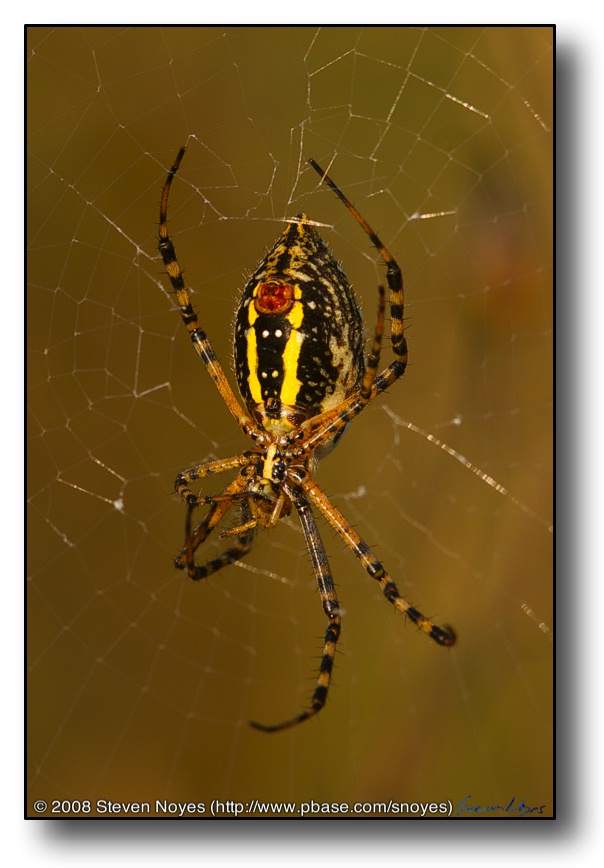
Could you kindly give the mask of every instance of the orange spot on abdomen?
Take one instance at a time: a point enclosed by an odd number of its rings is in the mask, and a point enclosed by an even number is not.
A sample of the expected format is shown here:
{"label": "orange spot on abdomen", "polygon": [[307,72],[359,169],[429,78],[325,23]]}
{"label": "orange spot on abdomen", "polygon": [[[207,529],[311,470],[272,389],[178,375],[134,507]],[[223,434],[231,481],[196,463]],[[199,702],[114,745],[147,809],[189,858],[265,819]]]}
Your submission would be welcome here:
{"label": "orange spot on abdomen", "polygon": [[258,313],[268,314],[275,313],[284,313],[292,306],[294,299],[294,290],[292,286],[288,284],[281,284],[274,282],[269,282],[265,283],[261,283],[258,287],[255,299],[255,307]]}

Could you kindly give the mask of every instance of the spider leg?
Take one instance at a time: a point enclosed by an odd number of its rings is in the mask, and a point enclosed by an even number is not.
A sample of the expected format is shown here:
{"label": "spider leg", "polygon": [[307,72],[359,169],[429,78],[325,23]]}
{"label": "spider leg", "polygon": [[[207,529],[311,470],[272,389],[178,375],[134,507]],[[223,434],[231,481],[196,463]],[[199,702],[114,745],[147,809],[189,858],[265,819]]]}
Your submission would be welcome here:
{"label": "spider leg", "polygon": [[182,146],[174,163],[169,171],[162,191],[159,220],[159,243],[158,248],[177,299],[183,322],[189,333],[193,346],[205,365],[222,398],[243,432],[252,439],[257,439],[263,434],[256,424],[242,408],[226,377],[212,345],[205,332],[199,327],[198,318],[193,308],[176,255],[175,249],[168,232],[167,221],[168,200],[172,182],[177,172],[186,149]]}
{"label": "spider leg", "polygon": [[241,454],[228,458],[200,464],[179,473],[174,483],[175,490],[186,504],[195,508],[206,503],[212,502],[218,498],[199,496],[195,495],[189,488],[190,483],[195,482],[210,475],[221,473],[229,470],[247,467],[253,460],[254,454],[251,450]]}
{"label": "spider leg", "polygon": [[[254,536],[253,530],[248,530],[239,534],[235,544],[227,549],[216,557],[202,565],[197,565],[193,564],[193,569],[194,573],[192,575],[189,564],[187,564],[189,577],[196,581],[203,579],[225,567],[230,565],[244,557],[250,551],[252,547]],[[205,534],[204,539],[208,536],[212,529],[210,527]],[[242,500],[242,511],[247,506],[246,502]],[[179,566],[178,562],[175,562],[175,566]]]}
{"label": "spider leg", "polygon": [[377,581],[386,599],[404,614],[421,630],[438,644],[444,646],[452,646],[456,640],[456,635],[450,626],[439,627],[403,598],[391,578],[370,548],[328,499],[312,478],[308,477],[300,482],[306,493],[348,545],[362,564],[369,576]]}
{"label": "spider leg", "polygon": [[297,715],[278,724],[266,725],[253,721],[249,722],[252,727],[267,732],[276,732],[298,725],[321,711],[325,704],[330,684],[337,644],[341,630],[341,617],[339,604],[328,560],[309,501],[301,491],[292,489],[288,487],[288,494],[291,498],[298,513],[316,576],[323,609],[328,619],[328,624],[325,632],[324,645],[316,686],[309,707]]}
{"label": "spider leg", "polygon": [[386,375],[390,371],[396,380],[403,374],[407,363],[407,344],[404,335],[403,315],[404,311],[404,295],[402,274],[399,265],[367,222],[345,195],[315,161],[310,158],[309,162],[322,179],[336,194],[345,205],[368,236],[387,266],[387,280],[390,291],[391,341],[395,361],[385,369],[381,376]]}
{"label": "spider leg", "polygon": [[[241,474],[229,485],[221,495],[206,500],[212,503],[209,511],[192,533],[192,516],[198,502],[188,502],[185,530],[185,546],[174,562],[175,567],[182,570],[186,567],[189,577],[197,582],[243,557],[251,548],[253,540],[253,531],[238,532],[236,543],[215,558],[203,565],[195,565],[194,555],[199,546],[206,540],[220,521],[239,498],[247,483],[246,477]],[[251,516],[247,499],[241,499],[241,507],[245,522]]]}
{"label": "spider leg", "polygon": [[367,358],[366,364],[366,368],[360,391],[360,398],[364,404],[368,403],[372,396],[372,389],[380,359],[383,331],[385,311],[385,292],[384,287],[380,285],[378,288],[378,311],[371,352]]}
{"label": "spider leg", "polygon": [[[249,516],[249,520],[243,522],[239,525],[224,531],[220,535],[221,540],[232,536],[238,536],[247,531],[255,529],[259,525],[266,529],[274,528],[282,518],[289,514],[290,508],[287,504],[287,498],[282,495],[274,501],[274,505],[270,511],[260,510],[259,512],[257,508],[248,510]],[[255,496],[252,492],[250,496]]]}

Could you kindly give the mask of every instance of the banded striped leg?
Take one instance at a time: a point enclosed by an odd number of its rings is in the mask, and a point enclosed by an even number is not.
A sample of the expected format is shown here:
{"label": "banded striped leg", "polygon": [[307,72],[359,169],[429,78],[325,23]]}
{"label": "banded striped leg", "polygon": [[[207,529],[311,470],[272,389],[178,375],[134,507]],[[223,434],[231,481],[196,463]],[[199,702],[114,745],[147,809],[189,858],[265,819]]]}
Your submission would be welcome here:
{"label": "banded striped leg", "polygon": [[261,431],[256,424],[242,408],[227,379],[207,335],[199,326],[197,315],[193,309],[180,267],[177,260],[174,245],[168,234],[167,219],[168,202],[171,185],[185,152],[185,147],[181,147],[174,163],[168,173],[161,196],[159,222],[159,243],[158,248],[177,299],[183,322],[188,331],[194,347],[207,369],[219,392],[231,413],[244,433],[254,440],[261,436]]}
{"label": "banded striped leg", "polygon": [[384,370],[380,376],[393,376],[392,382],[402,376],[406,367],[408,355],[403,323],[404,307],[404,296],[402,275],[399,265],[383,244],[378,236],[345,195],[315,161],[310,158],[309,162],[322,179],[336,194],[345,205],[368,236],[387,266],[387,282],[390,290],[391,342],[395,360]]}
{"label": "banded striped leg", "polygon": [[359,398],[363,402],[363,406],[371,400],[372,394],[372,389],[380,359],[385,313],[385,292],[384,287],[380,285],[378,288],[378,311],[371,352],[367,358],[365,374],[361,386]]}
{"label": "banded striped leg", "polygon": [[248,466],[253,460],[254,454],[251,450],[241,454],[227,458],[197,465],[178,474],[174,483],[175,490],[186,504],[194,508],[198,506],[218,500],[220,496],[197,496],[188,488],[189,484],[205,477]]}
{"label": "banded striped leg", "polygon": [[337,643],[341,632],[341,618],[338,600],[326,553],[308,500],[299,490],[291,490],[288,485],[288,492],[298,512],[316,576],[323,609],[328,619],[324,640],[324,646],[316,685],[309,708],[292,718],[276,725],[266,725],[251,721],[250,726],[266,732],[274,732],[286,729],[301,723],[320,712],[326,701],[330,683]]}
{"label": "banded striped leg", "polygon": [[422,631],[441,646],[452,646],[456,640],[456,635],[450,626],[439,627],[434,624],[401,596],[395,584],[373,552],[341,514],[330,502],[326,496],[310,477],[300,482],[306,493],[348,545],[362,564],[369,576],[378,582],[386,599],[404,614]]}
{"label": "banded striped leg", "polygon": [[247,479],[240,474],[220,495],[205,501],[211,501],[211,509],[192,533],[192,515],[197,504],[192,502],[188,503],[185,530],[185,546],[174,562],[175,568],[184,570],[186,566],[189,577],[197,582],[240,559],[250,551],[253,541],[253,531],[245,532],[237,535],[236,543],[215,558],[202,565],[195,565],[194,556],[197,549],[207,538],[236,501],[241,502],[242,517],[247,522],[251,515],[246,498],[239,498],[247,483]]}

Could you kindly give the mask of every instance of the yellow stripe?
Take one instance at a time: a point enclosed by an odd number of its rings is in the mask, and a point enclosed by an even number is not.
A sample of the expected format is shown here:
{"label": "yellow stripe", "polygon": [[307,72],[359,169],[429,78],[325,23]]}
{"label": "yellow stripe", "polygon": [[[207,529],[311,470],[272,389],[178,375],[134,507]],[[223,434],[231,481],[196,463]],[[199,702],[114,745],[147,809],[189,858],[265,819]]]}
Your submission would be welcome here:
{"label": "yellow stripe", "polygon": [[258,357],[256,337],[255,331],[253,325],[257,318],[257,313],[252,302],[248,307],[248,319],[250,327],[247,333],[247,358],[249,373],[249,378],[248,383],[253,401],[257,404],[262,404],[261,388],[257,373],[258,365]]}
{"label": "yellow stripe", "polygon": [[[284,349],[283,357],[284,379],[280,395],[282,403],[292,407],[296,405],[299,391],[302,384],[297,377],[298,362],[302,345],[303,337],[298,330],[302,324],[303,316],[303,307],[300,301],[295,301],[287,316],[288,320],[292,327],[292,331]],[[300,290],[296,288],[296,296],[301,296]]]}

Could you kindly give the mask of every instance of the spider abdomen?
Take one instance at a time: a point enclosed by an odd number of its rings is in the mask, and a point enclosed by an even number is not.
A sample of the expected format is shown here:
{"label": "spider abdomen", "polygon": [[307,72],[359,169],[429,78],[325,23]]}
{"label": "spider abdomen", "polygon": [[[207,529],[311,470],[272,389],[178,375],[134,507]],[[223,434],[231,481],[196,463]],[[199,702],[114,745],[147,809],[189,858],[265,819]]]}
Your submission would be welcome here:
{"label": "spider abdomen", "polygon": [[297,221],[290,224],[258,267],[244,289],[236,315],[234,342],[235,369],[240,391],[250,412],[264,427],[277,435],[289,432],[303,421],[334,407],[359,388],[365,370],[363,321],[358,302],[345,274],[317,232],[308,223],[305,215],[298,215]]}

